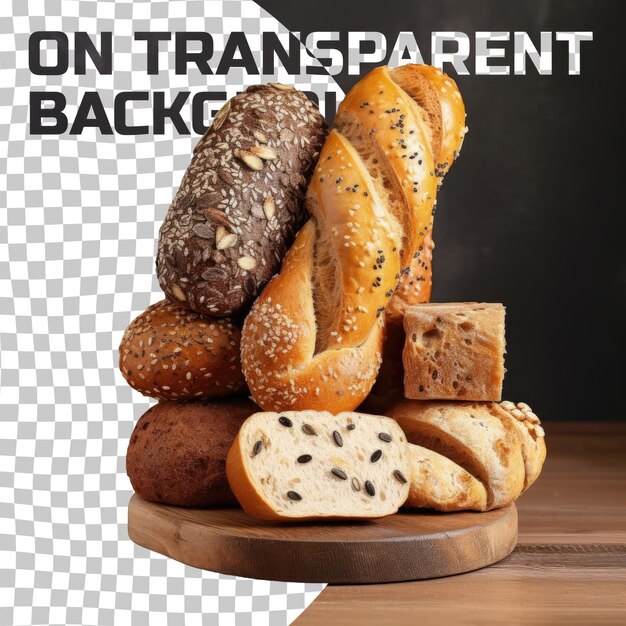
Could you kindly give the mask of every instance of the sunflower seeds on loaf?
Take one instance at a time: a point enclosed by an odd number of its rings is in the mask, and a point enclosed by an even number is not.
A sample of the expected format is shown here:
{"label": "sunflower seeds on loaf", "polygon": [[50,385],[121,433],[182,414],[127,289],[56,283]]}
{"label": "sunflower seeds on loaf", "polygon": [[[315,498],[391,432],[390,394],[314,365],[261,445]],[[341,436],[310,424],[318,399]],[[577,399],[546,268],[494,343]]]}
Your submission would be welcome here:
{"label": "sunflower seeds on loaf", "polygon": [[303,202],[305,191],[327,133],[327,128],[319,111],[302,92],[276,84],[252,86],[226,103],[215,117],[212,125],[196,145],[192,159],[160,229],[156,268],[160,285],[169,299],[197,312],[219,317],[246,313],[261,289],[278,269],[286,252],[306,218]]}

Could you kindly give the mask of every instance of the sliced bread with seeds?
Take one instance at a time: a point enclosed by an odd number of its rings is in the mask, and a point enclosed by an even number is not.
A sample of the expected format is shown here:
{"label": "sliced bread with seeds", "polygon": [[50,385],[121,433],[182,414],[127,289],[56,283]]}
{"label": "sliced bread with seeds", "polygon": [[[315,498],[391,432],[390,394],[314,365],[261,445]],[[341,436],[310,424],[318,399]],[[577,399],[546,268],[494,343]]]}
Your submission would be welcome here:
{"label": "sliced bread with seeds", "polygon": [[243,509],[251,516],[266,520],[369,519],[394,514],[407,498],[409,487],[409,453],[405,435],[396,422],[386,417],[347,412],[334,415],[327,412],[294,411],[279,413],[257,413],[245,421],[228,454],[226,468],[229,483]]}
{"label": "sliced bread with seeds", "polygon": [[246,313],[259,291],[276,271],[306,216],[303,202],[305,191],[326,135],[326,127],[320,112],[304,93],[289,87],[274,84],[253,86],[228,101],[215,117],[212,125],[196,145],[192,159],[160,229],[156,267],[160,285],[168,298],[198,312],[220,317]]}
{"label": "sliced bread with seeds", "polygon": [[162,400],[183,400],[213,398],[245,393],[246,387],[240,363],[240,327],[229,318],[215,319],[192,312],[167,300],[163,300],[151,306],[131,322],[124,334],[119,349],[119,366],[122,374],[131,387],[145,395]]}

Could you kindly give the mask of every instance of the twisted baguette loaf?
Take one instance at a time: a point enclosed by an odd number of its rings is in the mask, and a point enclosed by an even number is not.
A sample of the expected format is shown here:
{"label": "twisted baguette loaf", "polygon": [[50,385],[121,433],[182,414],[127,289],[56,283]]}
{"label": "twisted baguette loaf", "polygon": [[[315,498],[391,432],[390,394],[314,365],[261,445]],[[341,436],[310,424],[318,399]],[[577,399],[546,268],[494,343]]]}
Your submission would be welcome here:
{"label": "twisted baguette loaf", "polygon": [[[402,381],[404,374],[402,362],[402,353],[405,341],[403,318],[406,307],[430,301],[432,285],[432,258],[435,245],[432,237],[435,208],[435,199],[433,195],[431,206],[430,219],[417,244],[417,253],[412,260],[410,267],[404,272],[399,285],[386,310],[386,327],[381,368],[375,385],[362,410],[385,413],[389,406],[404,397]],[[435,174],[439,186],[460,151],[467,129],[465,125],[465,110],[461,96],[454,81],[436,68],[420,65],[421,73],[417,75],[411,71],[412,65],[397,68],[393,71],[404,88],[425,110],[430,121],[429,127],[434,130],[431,137],[435,162]]]}
{"label": "twisted baguette loaf", "polygon": [[445,109],[463,110],[461,98],[442,91],[439,84],[447,78],[431,68],[413,65],[391,70],[385,66],[372,71],[349,92],[339,109],[333,130],[324,145],[305,200],[312,219],[302,228],[280,271],[260,295],[246,319],[242,335],[242,367],[254,400],[265,410],[314,410],[349,411],[358,406],[371,390],[380,366],[383,336],[383,313],[403,275],[403,291],[411,292],[411,275],[424,265],[419,260],[430,227],[438,177],[447,167],[449,147],[460,142],[461,131],[443,123]]}
{"label": "twisted baguette loaf", "polygon": [[[516,500],[539,476],[546,454],[544,432],[537,417],[527,404],[506,401],[499,404],[492,402],[433,402],[405,400],[390,408],[388,414],[397,421],[405,433],[409,442],[416,445],[412,448],[411,486],[406,506],[426,507],[444,511],[468,509],[487,510],[503,507]],[[485,486],[486,498],[482,497],[477,481]],[[419,466],[427,463],[425,471]],[[434,484],[433,477],[440,485]]]}

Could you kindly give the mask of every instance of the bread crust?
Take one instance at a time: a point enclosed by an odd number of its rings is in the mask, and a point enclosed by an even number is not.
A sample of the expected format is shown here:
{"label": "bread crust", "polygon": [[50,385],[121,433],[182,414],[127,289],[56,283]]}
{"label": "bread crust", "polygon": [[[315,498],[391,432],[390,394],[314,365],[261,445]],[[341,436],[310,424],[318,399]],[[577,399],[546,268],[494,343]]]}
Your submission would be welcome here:
{"label": "bread crust", "polygon": [[235,505],[236,501],[227,482],[225,464],[227,453],[241,425],[258,407],[245,398],[205,402],[162,402],[149,409],[138,421],[130,438],[126,459],[126,469],[134,490],[146,500],[178,506],[201,507]]}
{"label": "bread crust", "polygon": [[536,415],[529,410],[522,410],[512,403],[506,401],[503,406],[493,402],[436,402],[404,400],[390,408],[389,415],[398,422],[406,434],[409,441],[445,456],[484,484],[487,492],[486,510],[503,507],[516,500],[519,496],[539,475],[545,456],[544,434]]}
{"label": "bread crust", "polygon": [[316,331],[311,282],[315,233],[315,224],[310,220],[299,233],[295,243],[286,256],[281,272],[269,284],[255,303],[244,324],[241,349],[242,365],[253,399],[265,410],[330,410],[334,413],[353,409],[367,393],[374,382],[380,361],[382,334],[382,319],[378,320],[362,344],[352,347],[341,347],[315,354]]}
{"label": "bread crust", "polygon": [[[374,69],[351,89],[340,106],[335,121],[335,127],[325,143],[307,193],[306,204],[313,218],[300,232],[279,273],[261,293],[245,322],[242,335],[242,367],[254,400],[266,410],[309,409],[329,409],[334,412],[353,410],[365,399],[375,380],[381,360],[382,317],[404,272],[408,272],[414,256],[422,256],[421,244],[429,231],[437,185],[436,164],[430,138],[445,131],[442,112],[438,130],[430,128],[432,116],[395,81],[388,67]],[[435,111],[439,93],[419,66],[407,66],[403,78],[415,72],[429,94],[423,101]]]}
{"label": "bread crust", "polygon": [[160,285],[168,298],[198,312],[220,317],[246,313],[257,295],[279,266],[297,231],[307,219],[303,204],[306,187],[318,157],[327,129],[320,112],[304,93],[282,84],[254,85],[228,101],[216,116],[212,125],[196,145],[192,159],[160,230],[156,268]]}
{"label": "bread crust", "polygon": [[186,400],[221,397],[245,393],[246,387],[240,363],[240,345],[241,331],[237,324],[229,319],[215,319],[192,312],[165,299],[152,305],[130,323],[124,334],[119,349],[119,366],[122,374],[131,387],[145,395],[163,400]]}

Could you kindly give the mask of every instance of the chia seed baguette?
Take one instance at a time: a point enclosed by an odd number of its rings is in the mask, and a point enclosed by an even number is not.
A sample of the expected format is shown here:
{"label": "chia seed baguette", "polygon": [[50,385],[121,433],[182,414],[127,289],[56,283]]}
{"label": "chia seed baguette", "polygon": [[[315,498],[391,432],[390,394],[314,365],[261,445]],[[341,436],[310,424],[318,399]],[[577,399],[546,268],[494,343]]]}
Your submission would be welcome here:
{"label": "chia seed baguette", "polygon": [[261,288],[277,270],[297,231],[307,218],[303,205],[305,191],[326,134],[326,126],[319,111],[302,92],[280,84],[252,86],[226,103],[216,116],[212,125],[196,145],[192,159],[160,229],[156,266],[159,283],[169,299],[195,311],[217,317],[245,314]]}
{"label": "chia seed baguette", "polygon": [[[277,276],[273,278],[258,297],[244,323],[242,335],[242,367],[253,398],[265,411],[314,410],[351,411],[369,394],[380,367],[383,342],[384,312],[399,286],[403,299],[416,291],[412,276],[424,267],[425,241],[430,231],[438,182],[457,153],[464,134],[464,105],[453,81],[431,67],[411,65],[399,68],[378,67],[358,82],[342,102],[307,191],[306,205],[313,218],[301,229]],[[449,117],[443,111],[454,111]]]}
{"label": "chia seed baguette", "polygon": [[305,411],[289,411],[280,413],[255,413],[244,422],[227,456],[226,471],[229,483],[242,508],[251,516],[266,520],[364,519],[381,517],[395,513],[406,499],[408,492],[409,453],[405,435],[396,422],[386,417],[345,412],[335,416],[327,412]]}
{"label": "chia seed baguette", "polygon": [[[386,310],[386,325],[381,367],[375,384],[362,409],[368,412],[386,413],[389,406],[404,397],[402,354],[405,342],[403,319],[406,307],[430,301],[432,285],[433,226],[436,201],[434,195],[430,198],[430,212],[428,224],[420,233],[410,266],[403,274],[399,285]],[[403,86],[425,109],[431,129],[436,163],[434,172],[438,188],[442,185],[444,177],[459,154],[467,129],[465,125],[465,112],[462,100],[454,81],[433,67],[422,66],[422,76],[417,77],[410,71],[411,65],[397,68],[393,70]]]}

